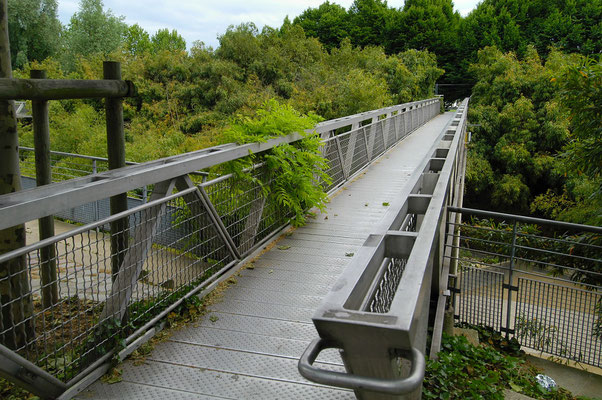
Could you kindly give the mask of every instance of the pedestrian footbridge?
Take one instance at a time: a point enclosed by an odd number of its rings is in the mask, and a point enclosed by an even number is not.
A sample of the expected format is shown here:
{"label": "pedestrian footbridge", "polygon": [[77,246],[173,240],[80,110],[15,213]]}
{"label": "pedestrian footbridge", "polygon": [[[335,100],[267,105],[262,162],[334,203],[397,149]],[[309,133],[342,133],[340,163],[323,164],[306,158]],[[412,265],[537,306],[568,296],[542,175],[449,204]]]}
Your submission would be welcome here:
{"label": "pedestrian footbridge", "polygon": [[[254,180],[239,180],[235,175],[206,176],[210,167],[302,139],[299,133],[247,145],[229,144],[150,162],[93,174],[0,197],[0,229],[6,229],[128,193],[151,193],[146,201],[107,217],[31,242],[21,249],[0,255],[0,264],[16,266],[0,278],[0,284],[11,287],[12,298],[3,292],[0,361],[2,375],[46,398],[124,398],[215,399],[268,398],[328,399],[417,397],[424,372],[424,353],[437,353],[447,292],[448,263],[442,262],[448,206],[461,206],[465,153],[467,100],[455,111],[440,114],[440,99],[429,99],[324,122],[315,127],[324,142],[322,150],[332,182],[319,182],[330,195],[330,203],[298,229],[287,224],[292,212],[282,208],[258,182],[268,187],[275,179],[262,163],[247,170]],[[110,369],[111,358],[125,357],[163,329],[167,318],[193,296],[206,296],[214,290],[206,316],[172,332],[141,363],[126,361],[118,384],[96,381]],[[434,327],[433,344],[426,348],[427,326]]]}

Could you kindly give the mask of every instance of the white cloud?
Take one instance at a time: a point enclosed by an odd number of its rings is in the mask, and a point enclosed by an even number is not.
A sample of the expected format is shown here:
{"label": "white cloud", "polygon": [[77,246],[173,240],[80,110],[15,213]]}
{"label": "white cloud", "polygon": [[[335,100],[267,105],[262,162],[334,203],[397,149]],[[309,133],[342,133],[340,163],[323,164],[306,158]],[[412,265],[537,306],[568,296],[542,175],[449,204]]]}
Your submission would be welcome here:
{"label": "white cloud", "polygon": [[[156,30],[165,28],[177,30],[186,40],[189,48],[195,40],[203,41],[207,45],[217,47],[218,43],[217,36],[224,33],[229,25],[235,25],[245,22],[253,22],[260,29],[265,25],[279,27],[287,14],[292,19],[310,7],[317,7],[326,0],[223,0],[219,1],[197,0],[180,0],[176,1],[154,0],[104,0],[105,9],[110,9],[116,16],[124,16],[126,23],[131,24],[137,23],[152,35]],[[59,0],[59,16],[64,25],[68,25],[71,16],[78,10],[79,0]],[[455,0],[455,7],[464,15],[471,10],[477,0]],[[354,0],[329,0],[348,9]],[[401,7],[404,1],[392,0],[387,3],[392,7]]]}

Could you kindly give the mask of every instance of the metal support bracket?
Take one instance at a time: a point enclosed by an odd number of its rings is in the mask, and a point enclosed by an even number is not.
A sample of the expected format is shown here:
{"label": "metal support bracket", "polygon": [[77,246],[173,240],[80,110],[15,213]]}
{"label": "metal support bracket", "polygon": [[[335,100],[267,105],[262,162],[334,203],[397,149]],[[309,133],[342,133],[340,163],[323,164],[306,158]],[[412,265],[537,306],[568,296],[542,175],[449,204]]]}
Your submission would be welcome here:
{"label": "metal support bracket", "polygon": [[342,150],[339,137],[335,137],[335,142],[341,166],[341,169],[345,180],[349,179],[348,178],[348,172],[346,166],[345,158],[343,156]]}
{"label": "metal support bracket", "polygon": [[[232,238],[228,232],[216,209],[214,207],[208,195],[202,186],[200,187],[196,186],[197,190],[190,195],[199,199],[206,209],[218,233],[221,237],[234,259],[240,259],[242,258]],[[179,178],[176,182],[176,187],[181,191],[190,187],[196,187],[188,175]]]}
{"label": "metal support bracket", "polygon": [[514,286],[506,283],[503,283],[502,286],[503,289],[507,289],[511,291],[515,291],[518,292],[519,288],[518,286]]}

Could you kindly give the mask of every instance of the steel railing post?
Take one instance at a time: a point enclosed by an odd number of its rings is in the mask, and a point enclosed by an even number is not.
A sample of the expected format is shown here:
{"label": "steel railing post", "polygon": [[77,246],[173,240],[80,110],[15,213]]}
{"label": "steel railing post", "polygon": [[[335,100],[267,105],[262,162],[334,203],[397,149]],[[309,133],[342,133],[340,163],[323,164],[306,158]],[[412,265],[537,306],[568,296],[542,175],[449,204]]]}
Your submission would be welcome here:
{"label": "steel railing post", "polygon": [[512,305],[513,278],[513,273],[515,261],[516,249],[516,245],[517,231],[518,221],[515,220],[513,225],[511,251],[510,263],[509,267],[508,278],[507,295],[508,293],[506,316],[506,324],[505,328],[506,334],[506,338],[508,338],[510,334],[511,309]]}

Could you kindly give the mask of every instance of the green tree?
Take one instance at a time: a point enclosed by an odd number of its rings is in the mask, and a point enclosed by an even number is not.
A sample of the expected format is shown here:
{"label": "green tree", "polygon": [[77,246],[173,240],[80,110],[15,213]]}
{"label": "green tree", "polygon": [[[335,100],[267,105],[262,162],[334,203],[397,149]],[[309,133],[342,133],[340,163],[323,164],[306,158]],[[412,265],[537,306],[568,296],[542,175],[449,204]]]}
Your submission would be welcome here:
{"label": "green tree", "polygon": [[391,54],[411,49],[427,50],[437,55],[438,65],[446,71],[444,78],[446,82],[456,82],[460,77],[454,76],[457,60],[457,48],[456,41],[460,18],[459,13],[453,11],[453,4],[451,0],[409,0],[404,3],[402,12],[391,14],[396,16],[390,20],[387,30],[387,35],[385,45],[387,52]]}
{"label": "green tree", "polygon": [[152,43],[149,34],[141,26],[137,24],[133,24],[127,28],[125,33],[124,44],[124,50],[128,53],[134,56],[140,56],[152,50]]}
{"label": "green tree", "polygon": [[118,17],[113,14],[111,10],[104,11],[102,0],[80,0],[79,11],[72,16],[68,27],[65,33],[66,42],[65,63],[68,69],[73,69],[76,56],[85,56],[95,54],[101,54],[106,55],[118,49],[123,42],[127,27],[123,21],[124,17]]}
{"label": "green tree", "polygon": [[62,26],[58,19],[56,0],[8,0],[8,25],[11,49],[12,68],[20,68],[28,62],[36,60],[41,61],[48,57],[56,55],[60,47]]}
{"label": "green tree", "polygon": [[[503,53],[495,48],[489,47],[479,52],[479,61],[470,68],[477,80],[473,92],[469,114],[470,121],[478,125],[471,129],[474,135],[469,154],[466,201],[468,205],[522,213],[529,213],[533,200],[551,189],[558,194],[563,192],[563,181],[558,170],[558,160],[554,157],[566,142],[569,132],[566,112],[560,109],[551,77],[568,61],[567,57],[557,52],[551,54],[547,63],[543,64],[533,46],[527,49],[523,58],[519,59],[512,53]],[[480,176],[474,167],[490,171]]]}
{"label": "green tree", "polygon": [[565,149],[565,160],[567,167],[587,176],[591,179],[600,183],[600,195],[602,195],[602,68],[602,59],[587,58],[578,65],[570,66],[559,79],[561,91],[560,93],[563,104],[570,110],[571,132],[570,140]]}
{"label": "green tree", "polygon": [[557,81],[560,91],[560,98],[564,107],[569,110],[571,132],[568,143],[563,149],[561,164],[561,169],[568,178],[567,190],[576,202],[576,207],[567,207],[559,217],[579,222],[597,225],[602,224],[602,168],[602,59],[586,58],[570,66],[562,73],[558,75]]}
{"label": "green tree", "polygon": [[495,46],[505,52],[511,51],[516,53],[518,57],[523,57],[529,45],[533,45],[542,57],[546,58],[552,48],[571,53],[579,53],[585,55],[602,53],[602,0],[551,1],[547,0],[483,0],[467,17],[461,20],[458,37],[458,59],[462,60],[457,73],[467,79],[472,78],[468,71],[470,64],[476,61],[478,51],[487,46]]}
{"label": "green tree", "polygon": [[309,8],[300,15],[294,19],[293,23],[301,26],[307,35],[318,38],[325,48],[329,50],[339,46],[342,40],[350,35],[349,31],[350,25],[349,17],[346,10],[342,6],[326,1],[317,8]]}
{"label": "green tree", "polygon": [[353,45],[364,46],[373,45],[378,46],[384,44],[386,35],[385,31],[388,21],[392,14],[392,10],[387,5],[386,0],[355,0],[348,11],[349,19],[349,29]]}
{"label": "green tree", "polygon": [[153,51],[157,52],[160,51],[186,51],[186,42],[184,38],[180,35],[179,35],[175,29],[170,32],[168,29],[160,29],[151,37],[152,47]]}

